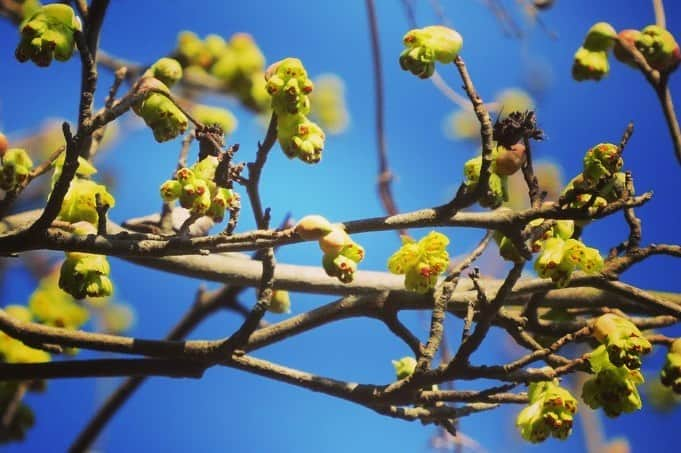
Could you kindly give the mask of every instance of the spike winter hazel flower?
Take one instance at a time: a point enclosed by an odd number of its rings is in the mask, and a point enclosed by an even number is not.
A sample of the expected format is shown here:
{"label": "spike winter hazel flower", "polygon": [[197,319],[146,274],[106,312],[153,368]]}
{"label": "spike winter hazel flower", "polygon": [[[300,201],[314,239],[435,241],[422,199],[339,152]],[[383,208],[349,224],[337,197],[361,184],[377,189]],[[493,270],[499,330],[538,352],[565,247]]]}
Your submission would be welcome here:
{"label": "spike winter hazel flower", "polygon": [[15,54],[18,61],[25,62],[30,59],[37,65],[43,67],[49,66],[54,58],[59,61],[67,61],[73,54],[75,45],[74,32],[83,30],[80,21],[70,6],[56,3],[43,6],[22,23],[20,27],[21,40],[16,49]]}
{"label": "spike winter hazel flower", "polygon": [[401,54],[399,60],[401,68],[423,79],[431,77],[435,70],[435,62],[449,64],[458,56],[463,44],[463,40],[460,34],[454,30],[440,25],[411,30],[404,35],[403,42],[406,48]]}
{"label": "spike winter hazel flower", "polygon": [[593,335],[599,342],[605,346],[611,363],[616,366],[621,366],[625,365],[630,369],[639,369],[641,366],[641,356],[647,354],[651,351],[652,347],[650,343],[633,323],[627,319],[614,314],[608,313],[597,318],[593,326]]}
{"label": "spike winter hazel flower", "polygon": [[402,236],[403,246],[390,257],[387,264],[389,271],[395,274],[405,274],[405,288],[420,293],[425,293],[434,288],[439,275],[444,272],[449,264],[449,256],[446,249],[450,239],[440,233],[433,231],[417,242],[406,236]]}
{"label": "spike winter hazel flower", "polygon": [[529,405],[518,414],[516,424],[523,439],[535,443],[541,442],[552,436],[562,440],[566,439],[572,431],[573,417],[577,410],[577,401],[568,391],[558,385],[557,380],[531,383],[528,390]]}

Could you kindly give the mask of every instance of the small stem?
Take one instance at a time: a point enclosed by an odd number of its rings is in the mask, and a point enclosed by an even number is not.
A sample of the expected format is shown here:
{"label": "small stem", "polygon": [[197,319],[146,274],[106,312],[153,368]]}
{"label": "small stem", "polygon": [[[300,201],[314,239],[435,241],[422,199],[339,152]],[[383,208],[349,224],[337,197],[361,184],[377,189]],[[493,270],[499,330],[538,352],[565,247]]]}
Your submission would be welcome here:
{"label": "small stem", "polygon": [[663,4],[663,0],[652,0],[654,11],[656,25],[666,30],[666,18],[664,6]]}
{"label": "small stem", "polygon": [[681,129],[675,112],[671,94],[665,79],[656,89],[656,92],[660,102],[672,140],[676,157],[681,165]]}

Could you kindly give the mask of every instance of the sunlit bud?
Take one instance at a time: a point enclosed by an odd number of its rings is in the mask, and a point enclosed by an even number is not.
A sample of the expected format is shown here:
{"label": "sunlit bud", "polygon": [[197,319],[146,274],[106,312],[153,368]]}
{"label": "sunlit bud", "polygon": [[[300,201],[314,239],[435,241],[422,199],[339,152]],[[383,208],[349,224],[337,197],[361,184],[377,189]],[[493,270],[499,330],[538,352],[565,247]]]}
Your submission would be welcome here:
{"label": "sunlit bud", "polygon": [[406,356],[398,360],[393,360],[392,363],[394,367],[397,380],[398,379],[404,379],[409,376],[413,374],[417,365],[417,362],[415,358],[410,356]]}
{"label": "sunlit bud", "polygon": [[310,215],[302,218],[295,226],[295,231],[303,240],[318,240],[332,231],[332,224],[325,218],[318,215]]}
{"label": "sunlit bud", "polygon": [[291,313],[291,304],[290,297],[288,291],[280,290],[274,290],[273,293],[268,310],[273,313],[282,314]]}

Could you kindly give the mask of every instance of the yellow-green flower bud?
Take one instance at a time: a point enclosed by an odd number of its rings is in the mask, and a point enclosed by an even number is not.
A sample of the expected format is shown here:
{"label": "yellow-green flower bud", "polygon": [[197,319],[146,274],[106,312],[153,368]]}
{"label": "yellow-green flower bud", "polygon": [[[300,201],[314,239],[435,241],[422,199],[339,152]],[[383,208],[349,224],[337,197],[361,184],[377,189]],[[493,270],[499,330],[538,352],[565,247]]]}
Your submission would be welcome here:
{"label": "yellow-green flower bud", "polygon": [[576,81],[593,80],[599,81],[609,73],[609,64],[606,51],[592,51],[581,46],[575,54],[572,69],[572,76]]}
{"label": "yellow-green flower bud", "polygon": [[5,151],[0,157],[0,188],[6,191],[10,191],[15,190],[26,181],[33,167],[33,163],[27,152],[23,149],[19,148],[12,148]]}
{"label": "yellow-green flower bud", "polygon": [[593,328],[593,336],[606,347],[610,362],[616,366],[621,366],[625,365],[630,369],[639,369],[641,365],[641,356],[647,354],[651,351],[652,347],[649,341],[644,337],[636,326],[628,320],[617,315],[608,313],[599,317],[594,323]]}
{"label": "yellow-green flower bud", "polygon": [[228,43],[229,48],[235,53],[238,66],[238,76],[245,78],[254,73],[263,71],[265,64],[265,58],[261,51],[250,34],[246,33],[235,33],[230,39]]}
{"label": "yellow-green flower bud", "polygon": [[190,194],[193,198],[190,210],[192,214],[201,215],[206,213],[211,204],[211,197],[209,187],[205,180],[200,179],[196,179],[190,190],[189,185],[185,186],[185,191]]}
{"label": "yellow-green flower bud", "polygon": [[296,157],[307,163],[315,163],[319,162],[324,146],[325,135],[319,126],[312,122],[302,115],[287,115],[278,117],[278,139],[282,149],[288,158],[292,158]]}
{"label": "yellow-green flower bud", "polygon": [[80,21],[75,14],[72,8],[67,5],[57,3],[44,6],[37,10],[20,25],[21,40],[16,49],[15,54],[18,61],[24,62],[30,59],[39,66],[49,66],[53,58],[59,61],[66,61],[72,56],[74,49],[74,32],[82,29]]}
{"label": "yellow-green flower bud", "polygon": [[217,58],[215,62],[210,69],[210,73],[215,77],[225,82],[228,86],[238,76],[239,70],[238,57],[235,51],[231,47],[226,46]]}
{"label": "yellow-green flower bud", "polygon": [[357,267],[357,263],[348,257],[341,255],[324,254],[322,262],[324,270],[329,276],[338,278],[343,283],[349,283],[353,281]]}
{"label": "yellow-green flower bud", "polygon": [[603,178],[612,176],[622,168],[623,164],[620,148],[616,145],[609,143],[601,143],[588,150],[584,158],[584,167],[583,174],[585,183],[593,187]]}
{"label": "yellow-green flower bud", "polygon": [[274,290],[273,293],[268,310],[273,313],[280,314],[286,314],[291,312],[291,304],[290,297],[288,291],[280,290]]}
{"label": "yellow-green flower bud", "polygon": [[338,255],[345,246],[353,242],[350,237],[340,225],[331,225],[331,231],[319,238],[319,244],[320,248],[325,254],[334,255]]}
{"label": "yellow-green flower bud", "polygon": [[206,156],[205,158],[196,162],[191,168],[193,174],[196,179],[200,179],[206,181],[212,181],[215,176],[215,172],[219,163],[217,156]]}
{"label": "yellow-green flower bud", "polygon": [[667,30],[656,25],[649,25],[643,29],[636,39],[635,46],[641,52],[652,67],[663,72],[668,72],[673,70],[678,66],[681,61],[681,51],[673,35]]}
{"label": "yellow-green flower bud", "polygon": [[393,360],[392,363],[394,367],[396,376],[398,380],[404,379],[413,374],[416,368],[417,364],[416,359],[410,356],[406,356],[398,360]]}
{"label": "yellow-green flower bud", "polygon": [[206,214],[212,218],[216,222],[221,222],[224,218],[226,210],[239,205],[239,198],[237,194],[230,189],[221,187],[216,189],[215,194],[211,201],[211,204]]}
{"label": "yellow-green flower bud", "polygon": [[[79,155],[78,160],[78,167],[76,171],[76,175],[87,178],[97,173],[97,169],[86,159]],[[54,162],[54,170],[51,181],[52,187],[59,178],[62,172],[63,165],[65,160],[65,153],[62,153]]]}
{"label": "yellow-green flower bud", "polygon": [[101,297],[110,296],[113,291],[113,286],[111,280],[109,279],[110,267],[106,256],[83,253],[72,252],[66,254],[66,258],[61,267],[59,281],[59,287],[77,299],[82,299],[86,297]]}
{"label": "yellow-green flower bud", "polygon": [[406,48],[400,55],[399,62],[402,69],[407,70],[421,78],[429,78],[434,72],[436,61],[445,64],[451,63],[456,58],[462,47],[463,40],[460,34],[454,30],[439,25],[410,30],[402,39]]}
{"label": "yellow-green flower bud", "polygon": [[182,185],[179,181],[175,180],[167,180],[162,184],[160,188],[160,192],[161,196],[164,201],[169,202],[176,200],[180,195],[182,191]]}
{"label": "yellow-green flower bud", "polygon": [[598,22],[591,27],[587,33],[583,46],[585,48],[591,51],[607,51],[612,47],[617,36],[617,32],[609,23],[603,22]]}
{"label": "yellow-green flower bud", "polygon": [[77,178],[72,180],[69,189],[64,198],[58,217],[62,220],[73,223],[80,221],[85,221],[94,224],[98,222],[98,215],[96,207],[96,196],[99,195],[101,203],[109,206],[110,208],[115,206],[115,199],[107,190],[105,186],[86,179]]}
{"label": "yellow-green flower bud", "polygon": [[449,256],[446,250],[449,241],[447,237],[436,231],[432,231],[416,243],[408,237],[402,237],[403,244],[401,248],[390,257],[387,264],[390,272],[397,274],[405,274],[405,288],[422,294],[435,287],[438,276],[445,271],[449,263]]}
{"label": "yellow-green flower bud", "polygon": [[543,242],[541,252],[535,262],[535,269],[539,277],[543,278],[547,278],[551,277],[553,271],[559,266],[563,259],[565,241],[559,238],[550,238]]}
{"label": "yellow-green flower bud", "polygon": [[571,432],[573,423],[573,417],[577,410],[577,401],[568,391],[558,385],[557,381],[548,381],[544,382],[531,383],[528,392],[530,404],[519,413],[515,423],[519,429],[521,435],[524,439],[533,443],[541,442],[552,436],[562,440],[567,438]]}
{"label": "yellow-green flower bud", "polygon": [[303,240],[318,240],[331,232],[333,228],[330,222],[325,218],[319,215],[309,215],[302,218],[295,226],[295,231]]}
{"label": "yellow-green flower bud", "polygon": [[179,62],[174,59],[165,57],[158,60],[150,67],[147,75],[154,77],[159,80],[168,87],[171,87],[181,79],[183,74],[182,68]]}
{"label": "yellow-green flower bud", "polygon": [[190,31],[184,31],[179,33],[177,43],[177,47],[176,51],[178,59],[182,62],[184,66],[196,65],[205,68],[209,67],[214,59],[206,46],[196,34]]}
{"label": "yellow-green flower bud", "polygon": [[194,182],[195,176],[193,171],[187,167],[183,167],[176,172],[176,179],[183,185],[190,184]]}
{"label": "yellow-green flower bud", "polygon": [[308,113],[310,109],[308,95],[313,90],[313,85],[301,61],[296,58],[286,58],[272,64],[265,72],[266,87],[267,91],[272,97],[272,108],[278,115],[283,116],[289,114],[300,114],[304,115]]}
{"label": "yellow-green flower bud", "polygon": [[582,400],[593,409],[602,407],[606,415],[610,417],[616,417],[623,413],[628,413],[642,408],[642,402],[636,386],[645,382],[640,370],[630,370],[624,366],[617,367],[610,362],[605,346],[601,345],[592,352],[589,359],[592,371],[597,375],[585,382],[582,391]]}
{"label": "yellow-green flower bud", "polygon": [[477,183],[480,177],[481,168],[482,164],[482,156],[478,156],[468,160],[464,165],[464,173],[465,183],[470,186]]}
{"label": "yellow-green flower bud", "polygon": [[204,39],[203,43],[206,49],[211,56],[215,59],[219,58],[221,54],[226,50],[227,44],[225,40],[221,36],[214,34],[208,34]]}
{"label": "yellow-green flower bud", "polygon": [[396,274],[406,274],[407,271],[418,263],[421,257],[421,249],[418,243],[408,236],[405,235],[401,237],[402,241],[402,245],[399,250],[392,255],[388,260],[387,266],[390,272]]}
{"label": "yellow-green flower bud", "polygon": [[165,95],[157,92],[153,92],[148,94],[145,98],[134,110],[145,122],[152,129],[156,141],[161,142],[170,140],[185,132],[188,126],[188,119],[180,109]]}

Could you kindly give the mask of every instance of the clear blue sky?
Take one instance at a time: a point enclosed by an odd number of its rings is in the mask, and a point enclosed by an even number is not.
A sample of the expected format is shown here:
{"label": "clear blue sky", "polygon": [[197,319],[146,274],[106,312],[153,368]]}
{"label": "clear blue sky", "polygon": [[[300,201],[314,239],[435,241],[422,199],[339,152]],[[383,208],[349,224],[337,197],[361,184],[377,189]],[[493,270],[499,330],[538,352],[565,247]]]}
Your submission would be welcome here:
{"label": "clear blue sky", "polygon": [[[252,33],[270,62],[289,56],[301,58],[312,75],[333,71],[345,79],[352,122],[347,134],[329,138],[322,163],[315,167],[287,160],[277,147],[263,175],[262,198],[277,220],[290,211],[297,217],[316,212],[338,221],[383,214],[374,189],[376,166],[370,45],[364,2],[267,1],[233,2],[208,1],[202,2],[113,0],[102,33],[101,48],[129,59],[149,63],[173,49],[177,33],[188,28],[199,34],[246,32]],[[464,37],[463,56],[482,98],[489,100],[505,87],[523,86],[529,55],[551,66],[551,86],[538,102],[538,118],[549,139],[535,147],[536,156],[559,163],[568,177],[578,173],[584,151],[598,142],[618,140],[627,123],[634,120],[636,131],[625,153],[625,168],[633,170],[638,191],[655,190],[655,200],[637,212],[644,220],[644,242],[678,242],[681,222],[676,212],[681,173],[656,99],[640,74],[613,61],[611,75],[599,84],[574,82],[570,76],[571,58],[591,23],[606,19],[617,28],[641,28],[653,21],[652,2],[628,0],[564,0],[542,18],[560,37],[553,41],[540,29],[531,30],[525,42],[505,37],[483,2],[440,0],[450,21]],[[107,451],[364,452],[425,452],[434,428],[388,419],[347,402],[228,369],[213,369],[200,381],[155,379],[145,385],[114,419],[98,447]],[[462,164],[476,152],[469,144],[448,141],[441,132],[442,119],[454,108],[432,85],[401,71],[397,62],[403,33],[408,29],[401,1],[377,1],[385,77],[387,142],[396,179],[393,190],[401,210],[409,210],[443,203],[460,182]],[[258,352],[257,356],[320,374],[369,383],[386,383],[394,377],[390,361],[409,352],[376,321],[353,320],[325,327]],[[45,117],[76,118],[79,83],[79,59],[42,69],[14,61],[17,32],[7,21],[0,24],[0,131],[31,130]],[[180,143],[157,144],[148,130],[134,131],[98,164],[116,173],[119,179],[113,190],[118,205],[109,214],[116,221],[153,212],[159,208],[158,186],[173,170]],[[37,423],[24,444],[11,445],[9,451],[63,451],[113,385],[110,381],[64,380],[51,382],[47,393],[26,398],[37,414]],[[112,258],[113,274],[119,297],[134,305],[139,318],[132,335],[161,338],[192,302],[197,281],[139,268]],[[553,440],[536,447],[521,443],[512,425],[517,407],[463,419],[462,430],[489,451],[580,451],[584,449],[579,424],[570,440],[563,443]],[[645,411],[606,422],[607,436],[628,435],[635,451],[671,451],[667,444],[677,437],[681,413],[665,416]],[[624,276],[627,282],[658,290],[681,291],[678,262],[657,257]],[[392,232],[357,236],[368,250],[362,269],[384,269],[385,260],[399,244]],[[624,237],[627,227],[619,215],[587,230],[585,240],[605,252]],[[263,129],[240,109],[240,127],[231,139],[241,144],[240,159],[252,159]],[[32,281],[16,269],[0,293],[1,303],[26,302]],[[234,314],[218,314],[194,333],[193,338],[215,338],[231,332],[238,324]],[[303,245],[282,249],[277,255],[280,262],[315,264],[320,259],[314,247]],[[475,357],[476,363],[489,363],[509,357],[500,336],[492,339]],[[481,232],[469,230],[449,230],[453,256],[469,250]],[[330,302],[329,297],[292,294],[294,314]],[[681,2],[666,1],[668,28],[681,36]],[[438,21],[426,0],[415,1],[419,25]],[[405,320],[424,335],[426,317],[410,313]],[[671,77],[671,91],[681,104],[681,74]],[[112,77],[103,71],[98,97],[100,104]],[[453,68],[440,71],[453,87],[461,85]],[[245,205],[239,229],[244,231],[254,226]],[[456,346],[460,324],[450,323],[451,343]],[[251,305],[254,296],[249,291],[242,300]],[[651,360],[659,365],[660,353]]]}

